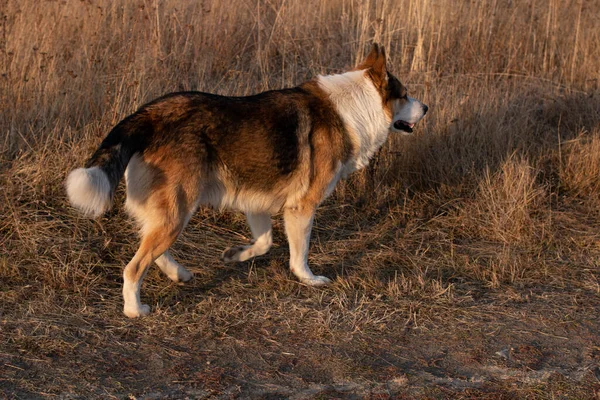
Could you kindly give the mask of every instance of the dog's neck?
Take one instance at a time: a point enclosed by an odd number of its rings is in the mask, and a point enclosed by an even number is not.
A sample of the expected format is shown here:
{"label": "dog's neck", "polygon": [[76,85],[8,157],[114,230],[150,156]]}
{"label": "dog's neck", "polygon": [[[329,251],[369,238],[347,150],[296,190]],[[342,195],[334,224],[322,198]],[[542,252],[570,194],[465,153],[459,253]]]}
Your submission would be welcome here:
{"label": "dog's neck", "polygon": [[372,82],[367,76],[364,69],[336,75],[318,76],[317,81],[321,89],[326,93],[336,109],[350,134],[355,147],[352,169],[359,169],[365,167],[373,155],[381,146],[387,138],[391,121],[389,117],[384,111],[382,98]]}

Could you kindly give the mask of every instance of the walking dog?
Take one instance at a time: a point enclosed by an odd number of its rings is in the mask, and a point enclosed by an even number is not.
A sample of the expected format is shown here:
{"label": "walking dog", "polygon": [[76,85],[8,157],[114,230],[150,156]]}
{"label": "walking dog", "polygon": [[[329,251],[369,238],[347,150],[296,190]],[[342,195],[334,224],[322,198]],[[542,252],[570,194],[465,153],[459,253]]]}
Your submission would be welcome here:
{"label": "walking dog", "polygon": [[319,76],[294,88],[270,91],[246,97],[230,97],[198,92],[171,93],[144,105],[113,128],[83,168],[74,169],[67,178],[66,189],[71,204],[87,215],[97,217],[109,209],[119,181],[125,175],[127,187],[126,209],[139,225],[141,240],[139,249],[123,271],[124,312],[129,318],[149,314],[150,308],[140,302],[140,286],[149,266],[154,262],[173,281],[188,281],[193,275],[171,257],[169,249],[200,204],[208,204],[218,208],[230,208],[245,212],[253,237],[251,244],[232,247],[223,252],[225,262],[240,262],[266,253],[272,245],[271,215],[282,210],[289,247],[291,272],[306,285],[319,286],[331,282],[327,277],[313,275],[307,263],[310,235],[316,208],[333,190],[337,182],[355,170],[364,168],[391,132],[411,134],[414,126],[427,112],[427,106],[408,96],[405,86],[387,70],[384,48],[374,44],[366,59],[354,69],[343,74]]}

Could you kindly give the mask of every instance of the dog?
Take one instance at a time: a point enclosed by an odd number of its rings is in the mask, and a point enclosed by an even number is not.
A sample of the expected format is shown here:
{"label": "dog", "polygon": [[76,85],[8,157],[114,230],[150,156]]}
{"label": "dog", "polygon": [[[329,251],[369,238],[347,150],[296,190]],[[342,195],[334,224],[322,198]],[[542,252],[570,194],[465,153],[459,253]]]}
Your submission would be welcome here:
{"label": "dog", "polygon": [[266,253],[272,245],[271,215],[282,211],[289,245],[291,271],[304,285],[319,286],[330,283],[330,279],[312,274],[307,262],[311,230],[316,209],[331,193],[339,180],[366,166],[390,133],[411,134],[416,123],[424,117],[429,107],[407,95],[407,88],[388,71],[384,48],[374,43],[366,59],[351,71],[337,75],[319,76],[294,88],[269,91],[245,97],[230,97],[198,92],[180,92],[168,94],[146,104],[117,124],[106,137],[84,167],[73,170],[65,181],[69,202],[87,216],[98,217],[110,208],[113,196],[120,180],[125,175],[127,188],[126,209],[140,227],[140,247],[123,271],[124,314],[132,318],[147,315],[151,308],[140,301],[140,286],[149,266],[154,262],[172,281],[183,282],[192,278],[192,274],[172,258],[169,249],[200,204],[245,212],[253,237],[251,244],[232,247],[223,252],[225,262],[241,262]]}

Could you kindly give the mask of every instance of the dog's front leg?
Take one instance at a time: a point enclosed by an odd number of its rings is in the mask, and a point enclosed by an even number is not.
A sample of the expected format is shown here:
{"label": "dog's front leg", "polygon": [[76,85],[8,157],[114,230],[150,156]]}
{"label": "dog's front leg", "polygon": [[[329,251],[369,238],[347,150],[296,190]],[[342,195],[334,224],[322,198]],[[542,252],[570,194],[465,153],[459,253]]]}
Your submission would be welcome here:
{"label": "dog's front leg", "polygon": [[300,208],[284,209],[284,218],[286,234],[288,239],[290,252],[290,269],[301,282],[313,286],[322,286],[332,282],[324,276],[317,276],[313,274],[308,265],[308,252],[311,232],[315,211],[312,207],[310,210]]}
{"label": "dog's front leg", "polygon": [[272,247],[272,239],[271,216],[269,213],[260,213],[256,214],[250,213],[246,213],[247,218],[253,237],[253,241],[251,245],[241,245],[232,247],[225,250],[222,255],[223,262],[240,262],[245,261],[251,258],[265,254]]}

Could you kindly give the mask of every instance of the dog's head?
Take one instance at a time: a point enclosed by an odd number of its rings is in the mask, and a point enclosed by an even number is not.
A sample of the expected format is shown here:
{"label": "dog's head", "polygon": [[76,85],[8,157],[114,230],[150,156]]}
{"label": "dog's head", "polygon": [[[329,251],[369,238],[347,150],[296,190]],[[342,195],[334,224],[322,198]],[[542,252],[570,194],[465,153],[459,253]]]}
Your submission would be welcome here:
{"label": "dog's head", "polygon": [[357,68],[366,70],[368,76],[371,80],[381,96],[384,110],[391,120],[390,131],[397,132],[407,135],[411,134],[416,123],[422,119],[428,110],[427,106],[414,98],[408,97],[406,87],[394,76],[387,70],[385,49],[374,43],[370,52],[367,57]]}

